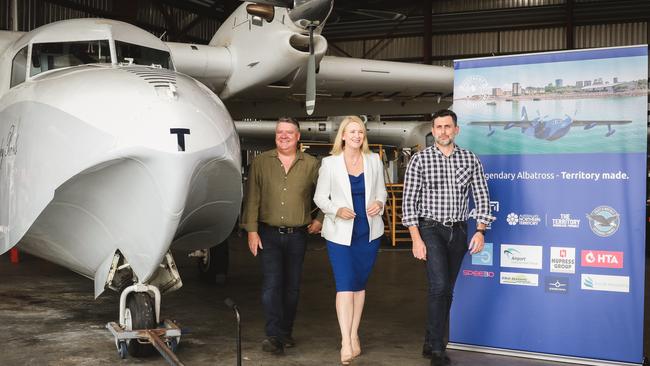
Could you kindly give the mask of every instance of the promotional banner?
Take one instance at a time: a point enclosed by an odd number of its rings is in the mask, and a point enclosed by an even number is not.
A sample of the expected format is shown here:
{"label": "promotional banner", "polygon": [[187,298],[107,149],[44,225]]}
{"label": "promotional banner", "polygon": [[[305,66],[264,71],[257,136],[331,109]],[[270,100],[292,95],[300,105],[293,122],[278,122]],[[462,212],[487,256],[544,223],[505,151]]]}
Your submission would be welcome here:
{"label": "promotional banner", "polygon": [[619,362],[641,363],[643,359],[643,321],[644,287],[648,65],[647,46],[558,52],[455,61],[454,110],[459,118],[460,133],[456,140],[459,145],[476,153],[483,163],[490,190],[492,214],[497,218],[486,233],[486,245],[482,252],[465,258],[455,289],[451,320],[450,341],[459,344]]}

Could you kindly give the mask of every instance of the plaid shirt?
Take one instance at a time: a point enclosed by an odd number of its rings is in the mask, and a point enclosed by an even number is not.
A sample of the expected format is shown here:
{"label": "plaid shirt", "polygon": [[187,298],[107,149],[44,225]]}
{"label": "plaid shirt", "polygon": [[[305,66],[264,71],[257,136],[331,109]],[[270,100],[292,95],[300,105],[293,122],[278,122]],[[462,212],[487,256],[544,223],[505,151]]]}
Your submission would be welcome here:
{"label": "plaid shirt", "polygon": [[405,175],[402,212],[402,225],[407,226],[418,226],[419,218],[427,218],[442,222],[447,221],[466,221],[468,217],[469,188],[471,187],[476,208],[476,218],[478,222],[488,224],[496,219],[491,215],[489,201],[489,193],[482,164],[475,154],[468,150],[455,146],[450,157],[446,156],[434,145],[412,156],[408,165]]}

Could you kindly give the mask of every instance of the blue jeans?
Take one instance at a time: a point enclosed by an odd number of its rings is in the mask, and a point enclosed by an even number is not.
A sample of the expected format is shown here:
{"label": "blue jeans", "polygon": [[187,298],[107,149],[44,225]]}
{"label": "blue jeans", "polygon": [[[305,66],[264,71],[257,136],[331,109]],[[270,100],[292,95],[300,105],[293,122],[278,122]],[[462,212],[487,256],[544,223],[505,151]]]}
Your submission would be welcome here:
{"label": "blue jeans", "polygon": [[259,256],[263,273],[262,300],[266,322],[265,331],[267,337],[275,337],[282,339],[291,336],[299,298],[303,263],[306,250],[306,242],[307,234],[305,230],[301,230],[288,234],[280,234],[276,229],[260,224],[259,233],[263,248],[259,250]]}
{"label": "blue jeans", "polygon": [[463,222],[448,228],[438,223],[433,224],[420,221],[419,228],[420,235],[425,243],[427,254],[426,266],[428,281],[428,319],[425,338],[425,343],[435,352],[444,351],[446,347],[446,342],[450,309],[452,303],[454,286],[465,254],[468,250],[467,239],[467,224]]}

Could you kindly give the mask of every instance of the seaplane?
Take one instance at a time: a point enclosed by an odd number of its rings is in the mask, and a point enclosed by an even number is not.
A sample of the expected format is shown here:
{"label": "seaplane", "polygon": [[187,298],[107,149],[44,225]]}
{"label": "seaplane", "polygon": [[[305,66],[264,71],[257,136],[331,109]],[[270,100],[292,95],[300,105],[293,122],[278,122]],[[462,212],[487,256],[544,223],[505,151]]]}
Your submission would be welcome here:
{"label": "seaplane", "polygon": [[542,116],[537,111],[537,117],[530,120],[525,106],[522,108],[520,120],[482,121],[470,121],[467,125],[474,126],[488,126],[488,137],[492,136],[496,131],[493,127],[501,127],[505,130],[513,128],[520,128],[522,133],[535,138],[549,141],[553,141],[564,137],[573,127],[583,127],[584,130],[588,130],[598,126],[608,126],[608,131],[604,136],[609,137],[617,131],[611,126],[628,124],[632,122],[631,120],[577,120],[568,115],[561,118],[549,118],[549,115]]}
{"label": "seaplane", "polygon": [[[183,286],[171,249],[203,253],[196,258],[204,272],[213,273],[212,249],[225,242],[238,218],[242,199],[240,142],[232,117],[246,118],[356,113],[427,113],[447,105],[453,88],[453,72],[450,68],[325,56],[328,41],[320,34],[332,9],[332,0],[246,2],[233,12],[207,45],[168,43],[133,25],[108,19],[75,19],[48,24],[29,32],[0,32],[0,228],[0,255],[13,247],[62,266],[93,280],[95,297],[110,289],[120,294],[118,326],[126,330],[154,328],[160,323],[161,295]],[[115,340],[121,357],[149,354],[152,347],[137,339]]]}

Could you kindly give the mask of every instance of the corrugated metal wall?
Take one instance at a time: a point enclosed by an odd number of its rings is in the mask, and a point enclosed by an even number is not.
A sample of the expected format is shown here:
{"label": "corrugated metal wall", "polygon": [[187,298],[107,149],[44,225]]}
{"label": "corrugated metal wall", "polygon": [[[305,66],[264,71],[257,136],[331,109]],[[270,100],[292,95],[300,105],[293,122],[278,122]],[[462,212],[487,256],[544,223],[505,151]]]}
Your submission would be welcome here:
{"label": "corrugated metal wall", "polygon": [[[432,57],[440,63],[449,64],[451,59],[456,58],[497,55],[502,54],[549,51],[566,49],[566,28],[562,27],[494,32],[470,33],[445,35],[434,35],[432,45]],[[633,23],[590,25],[574,27],[574,48],[609,47],[642,44],[648,44],[648,34],[647,23],[643,22]],[[413,36],[388,39],[384,40],[379,47],[373,48],[380,40],[366,40],[337,42],[333,44],[353,57],[363,57],[377,59],[417,61],[422,59],[422,36]],[[331,46],[328,54],[341,56],[343,54]]]}
{"label": "corrugated metal wall", "polygon": [[581,26],[575,28],[575,48],[584,48],[631,45],[648,44],[648,24],[643,21],[638,23],[609,24]]}
{"label": "corrugated metal wall", "polygon": [[433,6],[434,13],[440,13],[466,11],[482,10],[506,8],[537,6],[552,5],[565,4],[566,0],[443,0],[439,1],[434,1]]}
{"label": "corrugated metal wall", "polygon": [[[19,17],[18,21],[19,31],[29,31],[42,25],[61,20],[78,18],[97,17],[96,14],[71,9],[61,6],[55,5],[43,0],[18,0],[18,11]],[[140,6],[138,10],[137,19],[140,22],[153,25],[154,29],[147,29],[158,36],[163,32],[154,28],[165,29],[166,25],[162,13],[152,4],[151,0],[145,1],[141,0]],[[218,21],[210,19],[204,19],[189,31],[188,35],[198,38],[210,40],[220,25]],[[73,0],[75,4],[93,8],[103,12],[118,13],[113,0]],[[189,11],[166,6],[180,30],[194,20],[197,15]],[[9,5],[12,0],[0,0],[0,29],[10,29],[9,20]]]}

